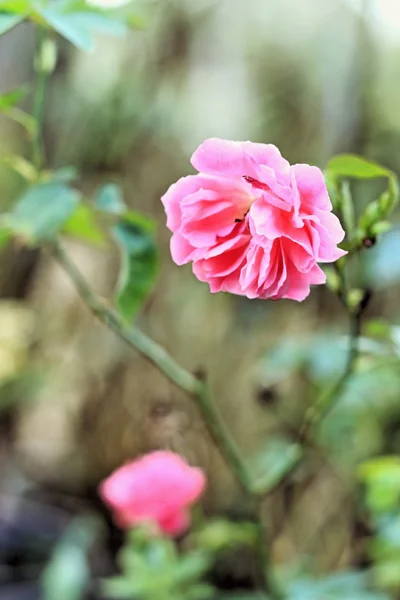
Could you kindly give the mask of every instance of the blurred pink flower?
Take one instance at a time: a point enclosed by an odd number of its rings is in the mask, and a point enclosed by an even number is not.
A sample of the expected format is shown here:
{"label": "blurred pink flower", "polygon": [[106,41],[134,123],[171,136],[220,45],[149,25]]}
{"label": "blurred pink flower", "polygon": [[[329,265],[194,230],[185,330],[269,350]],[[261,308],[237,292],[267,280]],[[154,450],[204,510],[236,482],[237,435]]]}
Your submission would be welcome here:
{"label": "blurred pink flower", "polygon": [[173,233],[171,240],[172,259],[179,265],[193,261],[193,271],[197,278],[208,283],[212,292],[225,291],[253,298],[288,298],[302,302],[310,291],[310,285],[325,283],[325,275],[317,263],[334,262],[346,253],[336,245],[344,239],[344,232],[338,219],[332,212],[332,207],[322,172],[317,167],[304,164],[289,165],[274,145],[248,142],[235,142],[213,138],[204,141],[194,153],[190,162],[200,173],[182,178],[172,185],[162,198],[167,216],[167,226]]}
{"label": "blurred pink flower", "polygon": [[190,521],[188,507],[197,501],[204,491],[206,481],[202,469],[189,466],[180,455],[167,451],[154,451],[138,459],[119,468],[100,484],[100,495],[113,511],[116,523],[122,527],[130,527],[145,522],[156,523],[160,530],[172,536],[181,534],[188,528]]}

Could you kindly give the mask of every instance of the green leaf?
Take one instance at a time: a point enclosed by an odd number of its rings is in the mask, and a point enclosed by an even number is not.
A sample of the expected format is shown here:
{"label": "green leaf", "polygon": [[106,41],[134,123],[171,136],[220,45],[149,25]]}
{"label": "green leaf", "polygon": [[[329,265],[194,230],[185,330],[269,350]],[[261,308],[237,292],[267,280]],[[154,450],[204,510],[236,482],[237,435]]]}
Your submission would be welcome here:
{"label": "green leaf", "polygon": [[129,209],[124,213],[123,217],[123,221],[131,224],[140,228],[147,233],[151,233],[155,231],[156,225],[155,221],[149,218],[138,212]]}
{"label": "green leaf", "polygon": [[0,35],[6,33],[17,25],[24,20],[24,16],[16,14],[8,13],[0,13]]}
{"label": "green leaf", "polygon": [[389,181],[389,185],[387,190],[383,193],[379,199],[379,203],[381,210],[382,217],[387,217],[393,210],[398,203],[399,195],[399,187],[397,177],[393,176]]}
{"label": "green leaf", "polygon": [[171,539],[156,536],[149,531],[147,533],[142,529],[128,532],[125,544],[117,556],[121,574],[106,581],[106,597],[133,599],[161,600],[204,600],[214,596],[212,587],[203,582],[204,575],[210,566],[210,556],[202,550],[194,549],[189,549],[184,553],[178,553],[176,546]]}
{"label": "green leaf", "polygon": [[329,289],[333,292],[336,293],[339,291],[341,283],[340,277],[336,270],[331,267],[326,267],[325,266],[324,271],[326,275],[326,284],[328,288]]}
{"label": "green leaf", "polygon": [[342,181],[340,187],[340,204],[341,212],[343,216],[343,221],[345,230],[350,241],[353,239],[355,231],[355,216],[354,205],[352,197],[349,183],[346,181]]}
{"label": "green leaf", "polygon": [[73,181],[77,179],[79,174],[77,168],[74,166],[66,166],[53,171],[42,171],[41,176],[41,181],[54,181],[68,183]]}
{"label": "green leaf", "polygon": [[359,476],[365,481],[377,480],[382,478],[386,480],[392,477],[400,483],[400,457],[396,455],[392,456],[384,456],[368,460],[361,464],[359,468]]}
{"label": "green leaf", "polygon": [[397,509],[400,499],[400,457],[396,456],[385,456],[372,459],[361,464],[358,471],[360,478],[364,481],[367,486],[367,504],[372,512],[382,513]]}
{"label": "green leaf", "polygon": [[123,221],[138,227],[144,231],[150,233],[155,230],[156,223],[152,220],[140,213],[134,210],[128,209],[124,201],[121,189],[117,184],[110,183],[102,186],[98,189],[95,195],[94,200],[95,207],[99,210],[110,215],[122,217]]}
{"label": "green leaf", "polygon": [[108,579],[104,584],[104,592],[107,597],[123,600],[124,599],[128,600],[132,600],[132,582],[128,579],[121,576],[115,576]]}
{"label": "green leaf", "polygon": [[354,288],[349,290],[346,295],[346,301],[348,306],[351,311],[355,311],[359,306],[364,296],[365,291],[362,289],[358,288]]}
{"label": "green leaf", "polygon": [[0,0],[0,12],[4,12],[11,13],[15,15],[24,15],[30,11],[31,7],[31,0]]}
{"label": "green leaf", "polygon": [[12,376],[5,379],[0,379],[0,412],[21,404],[31,402],[42,387],[44,383],[43,372],[32,370],[26,370],[24,371],[20,371]]}
{"label": "green leaf", "polygon": [[11,234],[8,229],[2,228],[0,228],[0,249],[7,245],[11,238]]}
{"label": "green leaf", "polygon": [[[381,195],[379,199],[369,203],[359,220],[358,227],[355,226],[354,209],[350,194],[349,186],[346,182],[341,184],[341,193],[339,193],[339,203],[342,211],[345,228],[350,240],[359,238],[363,239],[376,235],[379,231],[378,222],[386,218],[398,203],[399,195],[399,188],[396,174],[378,164],[355,155],[343,154],[332,158],[326,169],[327,179],[333,181],[337,178],[345,177],[362,179],[379,178],[383,177],[388,178],[388,189]],[[336,189],[340,183],[336,182]]]}
{"label": "green leaf", "polygon": [[383,234],[392,229],[392,224],[388,221],[380,221],[376,223],[374,223],[371,227],[371,232],[372,236],[375,236]]}
{"label": "green leaf", "polygon": [[75,16],[76,20],[81,26],[91,30],[91,31],[113,36],[117,37],[121,37],[127,32],[127,28],[123,22],[111,13],[107,13],[107,14],[95,11],[88,11],[86,12],[81,12],[71,13],[71,16]]}
{"label": "green leaf", "polygon": [[21,125],[27,132],[32,139],[37,127],[36,121],[33,116],[20,109],[16,107],[13,107],[2,110],[3,115],[17,123]]}
{"label": "green leaf", "polygon": [[97,225],[94,212],[90,207],[85,204],[79,204],[74,212],[65,224],[62,231],[66,234],[70,235],[99,246],[104,245],[105,241],[105,238],[102,231]]}
{"label": "green leaf", "polygon": [[64,12],[55,7],[40,8],[40,13],[44,20],[62,36],[79,49],[89,52],[93,51],[95,45],[94,36],[96,32],[117,36],[123,35],[126,30],[124,23],[116,19],[94,11],[70,12]]}
{"label": "green leaf", "polygon": [[116,184],[106,184],[100,187],[95,196],[94,202],[98,209],[111,214],[118,215],[123,215],[127,210],[120,187]]}
{"label": "green leaf", "polygon": [[385,339],[387,340],[391,338],[392,329],[389,322],[382,318],[375,318],[371,319],[364,323],[363,330],[364,335],[381,339]]}
{"label": "green leaf", "polygon": [[361,216],[359,222],[359,226],[367,236],[370,231],[371,227],[378,221],[379,221],[382,216],[380,205],[378,199],[369,203],[366,208],[364,212]]}
{"label": "green leaf", "polygon": [[400,556],[394,556],[393,558],[385,560],[381,562],[374,566],[373,572],[378,585],[384,588],[392,588],[393,593],[394,592],[399,589],[400,581]]}
{"label": "green leaf", "polygon": [[300,578],[289,585],[289,592],[287,596],[288,600],[391,600],[386,594],[368,589],[368,582],[364,573],[358,572],[340,572],[325,578],[318,579]]}
{"label": "green leaf", "polygon": [[252,463],[253,471],[258,478],[254,486],[263,490],[267,490],[278,484],[293,468],[299,461],[302,455],[302,449],[298,444],[286,441],[285,439],[278,439],[269,440],[265,448],[253,459]]}
{"label": "green leaf", "polygon": [[348,154],[342,154],[333,157],[329,162],[326,168],[328,172],[338,177],[363,178],[393,177],[393,173],[389,170],[373,162],[356,155]]}
{"label": "green leaf", "polygon": [[1,95],[0,96],[0,112],[2,113],[8,118],[20,124],[28,133],[31,138],[33,137],[36,129],[36,122],[34,117],[16,106],[30,91],[29,86],[23,85],[16,89],[10,91]]}
{"label": "green leaf", "polygon": [[142,29],[144,28],[146,24],[146,20],[143,15],[136,14],[130,13],[125,16],[125,21],[131,29]]}
{"label": "green leaf", "polygon": [[153,285],[157,270],[157,252],[153,238],[144,228],[132,223],[123,222],[113,227],[113,234],[120,248],[122,263],[116,291],[116,304],[122,315],[127,321],[131,320],[145,299]]}
{"label": "green leaf", "polygon": [[85,517],[77,517],[68,528],[61,540],[56,547],[54,552],[42,575],[43,595],[43,600],[82,600],[90,581],[90,572],[87,555],[90,548],[98,534],[101,525],[95,518],[87,516]]}
{"label": "green leaf", "polygon": [[19,155],[13,154],[6,154],[4,155],[0,155],[0,162],[1,162],[14,171],[27,181],[31,183],[36,181],[38,174],[36,169],[34,165],[28,161],[23,157]]}
{"label": "green leaf", "polygon": [[325,169],[323,174],[328,191],[329,196],[331,200],[334,210],[338,210],[339,208],[340,200],[339,187],[337,179],[334,174]]}
{"label": "green leaf", "polygon": [[88,52],[93,51],[94,47],[94,42],[91,30],[79,23],[79,21],[74,14],[64,14],[59,12],[54,8],[40,9],[40,13],[48,25],[49,25],[58,33],[79,49]]}
{"label": "green leaf", "polygon": [[251,546],[257,544],[257,526],[253,523],[248,523],[244,522],[240,523],[230,521],[222,519],[217,519],[209,521],[198,531],[193,535],[196,541],[196,545],[212,553],[219,552],[227,548],[242,545]]}
{"label": "green leaf", "polygon": [[91,9],[87,0],[57,0],[57,9],[63,13],[68,12],[74,12],[72,13],[86,11]]}
{"label": "green leaf", "polygon": [[29,243],[35,243],[42,240],[47,240],[54,236],[71,216],[77,207],[79,200],[79,192],[61,183],[52,182],[45,184],[40,184],[31,188],[19,199],[12,212],[6,217],[6,225],[13,233],[22,237]]}
{"label": "green leaf", "polygon": [[24,85],[15,89],[0,95],[0,111],[14,107],[17,104],[26,97],[29,92],[29,86]]}

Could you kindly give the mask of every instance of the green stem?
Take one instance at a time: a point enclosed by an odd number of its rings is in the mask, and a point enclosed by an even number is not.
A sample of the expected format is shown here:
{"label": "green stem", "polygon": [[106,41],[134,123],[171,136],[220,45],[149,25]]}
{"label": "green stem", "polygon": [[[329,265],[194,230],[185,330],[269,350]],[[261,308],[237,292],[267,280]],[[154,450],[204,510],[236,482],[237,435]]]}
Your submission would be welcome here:
{"label": "green stem", "polygon": [[347,359],[345,368],[342,374],[336,382],[322,394],[316,402],[312,409],[308,414],[300,431],[300,440],[305,441],[310,435],[310,430],[323,420],[332,409],[339,398],[349,379],[353,373],[358,354],[358,343],[360,332],[362,311],[358,309],[350,314],[349,339],[350,339]]}
{"label": "green stem", "polygon": [[36,43],[35,72],[36,76],[32,115],[35,120],[35,129],[32,150],[32,159],[33,163],[38,170],[42,167],[45,157],[44,152],[43,133],[44,103],[46,90],[48,79],[48,73],[42,68],[41,61],[41,56],[43,45],[46,39],[47,33],[39,24],[36,28]]}
{"label": "green stem", "polygon": [[209,385],[205,382],[197,380],[197,392],[194,394],[201,412],[204,421],[212,438],[226,460],[236,475],[239,482],[245,491],[251,494],[253,493],[253,480],[246,462],[243,458],[240,451],[215,406]]}
{"label": "green stem", "polygon": [[127,324],[116,311],[111,308],[93,292],[80,272],[58,244],[53,244],[52,253],[54,257],[68,274],[80,296],[96,317],[113,331],[131,347],[138,351],[165,374],[171,381],[194,397],[211,436],[235,474],[239,482],[248,493],[252,493],[252,477],[244,459],[241,455],[240,451],[220,415],[213,401],[208,383],[197,378],[183,368],[168,354],[166,350],[138,329]]}
{"label": "green stem", "polygon": [[344,270],[344,265],[339,262],[335,262],[337,263],[333,263],[333,267],[339,279],[340,285],[339,289],[337,293],[339,299],[345,308],[348,309],[347,300],[347,284],[345,275]]}

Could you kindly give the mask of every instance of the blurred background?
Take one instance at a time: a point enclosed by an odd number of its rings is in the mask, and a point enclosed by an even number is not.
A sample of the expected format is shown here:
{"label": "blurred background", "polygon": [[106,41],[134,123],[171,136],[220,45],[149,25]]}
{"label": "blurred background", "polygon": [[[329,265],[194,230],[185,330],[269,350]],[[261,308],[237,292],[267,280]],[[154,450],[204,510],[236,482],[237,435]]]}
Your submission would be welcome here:
{"label": "blurred background", "polygon": [[[81,53],[60,38],[58,58],[45,101],[44,130],[47,167],[77,166],[80,188],[90,197],[101,183],[119,183],[129,206],[156,220],[160,267],[156,285],[139,316],[138,324],[193,373],[207,372],[218,406],[246,456],[255,458],[268,443],[268,460],[274,462],[291,426],[295,428],[318,391],[341,373],[345,359],[346,316],[338,300],[327,289],[315,289],[305,303],[252,301],[223,294],[214,296],[192,276],[190,266],[179,268],[172,263],[160,197],[176,179],[192,172],[189,160],[192,152],[207,136],[275,143],[290,162],[307,162],[322,167],[337,152],[356,152],[400,173],[400,9],[398,0],[279,0],[137,0],[137,28],[122,40],[99,35],[94,53]],[[99,481],[126,460],[154,448],[171,448],[207,470],[209,485],[203,506],[207,514],[250,519],[253,512],[205,431],[192,401],[93,319],[58,266],[41,250],[28,250],[13,244],[0,253],[0,600],[41,599],[38,582],[61,543],[73,548],[90,547],[89,598],[100,598],[94,577],[112,573],[121,534],[113,527],[95,492]],[[369,564],[370,522],[358,517],[364,506],[356,469],[360,460],[400,451],[399,291],[400,273],[400,235],[395,226],[354,265],[354,278],[374,291],[366,317],[360,367],[319,433],[323,447],[292,481],[268,501],[275,561],[295,565],[311,562],[313,572],[322,573]],[[33,27],[24,23],[0,38],[0,93],[33,81]],[[96,248],[68,239],[66,249],[99,294],[109,297],[117,277],[118,259],[115,247]],[[214,574],[222,590],[251,587],[250,560],[234,562]],[[23,189],[23,179],[0,160],[0,204],[4,211]],[[0,116],[1,151],[24,153],[27,144],[19,125]],[[354,187],[357,213],[380,191],[380,181]],[[400,573],[400,526],[394,573]],[[382,359],[381,348],[389,344],[392,360]]]}

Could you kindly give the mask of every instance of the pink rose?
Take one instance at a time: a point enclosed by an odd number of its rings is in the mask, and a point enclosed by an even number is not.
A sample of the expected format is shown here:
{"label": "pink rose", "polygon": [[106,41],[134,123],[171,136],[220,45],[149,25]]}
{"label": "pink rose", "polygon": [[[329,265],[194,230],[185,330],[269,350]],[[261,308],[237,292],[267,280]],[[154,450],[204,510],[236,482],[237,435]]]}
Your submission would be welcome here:
{"label": "pink rose", "polygon": [[304,164],[289,165],[275,146],[249,142],[233,142],[214,138],[204,141],[194,153],[190,162],[200,173],[182,178],[170,187],[162,199],[167,216],[167,226],[173,233],[171,240],[172,259],[179,265],[193,261],[193,271],[197,278],[208,283],[212,292],[225,291],[253,298],[291,299],[301,301],[310,293],[310,285],[325,283],[325,275],[317,263],[335,261],[346,253],[336,245],[344,239],[344,232],[338,219],[332,212],[332,207],[322,172],[317,167]]}
{"label": "pink rose", "polygon": [[116,523],[122,527],[130,527],[145,522],[156,523],[161,531],[173,536],[183,533],[188,527],[190,523],[188,507],[197,501],[204,491],[205,485],[205,477],[201,469],[189,466],[179,455],[169,451],[154,451],[116,470],[105,480],[101,484],[99,489],[101,497],[113,510]]}

